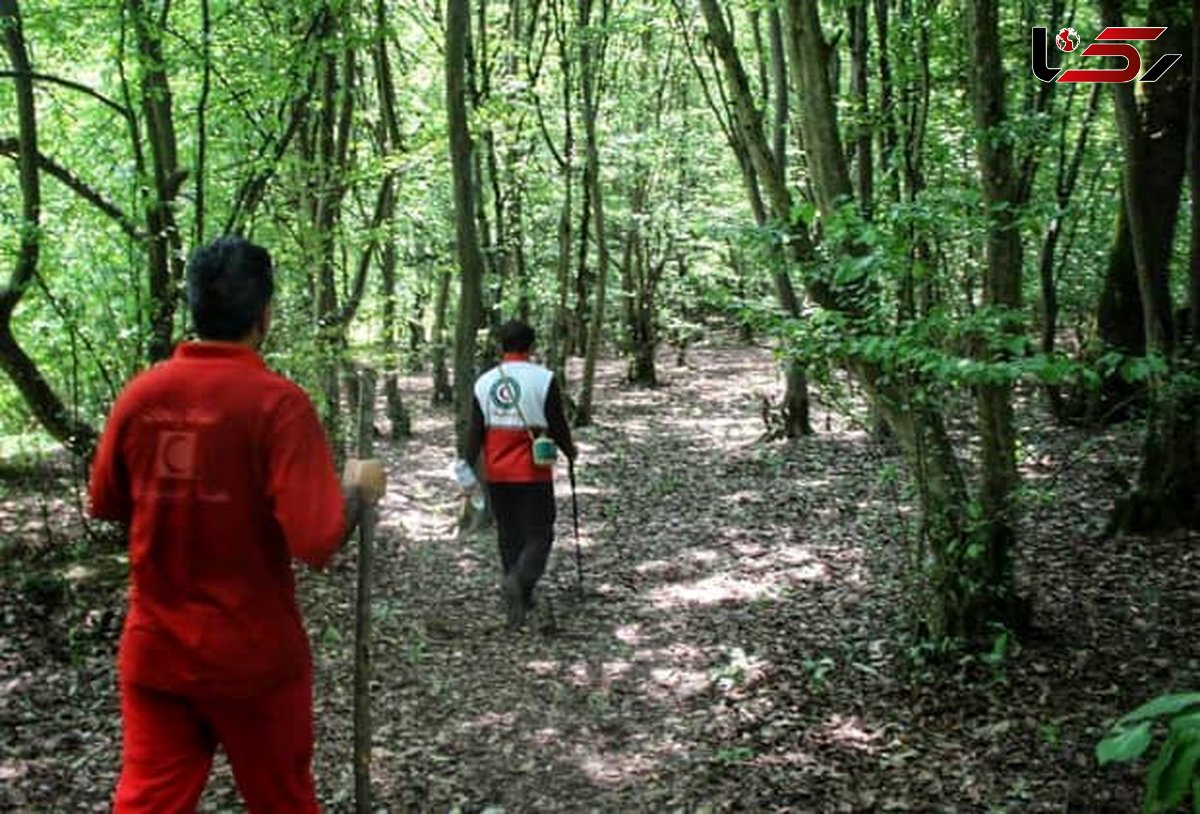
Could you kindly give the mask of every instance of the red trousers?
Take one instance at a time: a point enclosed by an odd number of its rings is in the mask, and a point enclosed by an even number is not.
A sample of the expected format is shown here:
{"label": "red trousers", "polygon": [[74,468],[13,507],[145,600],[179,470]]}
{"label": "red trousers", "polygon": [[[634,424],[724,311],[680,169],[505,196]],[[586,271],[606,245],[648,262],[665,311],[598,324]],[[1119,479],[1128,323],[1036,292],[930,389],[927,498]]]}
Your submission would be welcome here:
{"label": "red trousers", "polygon": [[163,693],[129,682],[122,683],[123,763],[115,800],[114,814],[193,814],[205,787],[216,746],[222,745],[250,814],[311,814],[319,811],[311,769],[313,749],[312,676],[307,675],[259,698],[241,700],[192,698]]}

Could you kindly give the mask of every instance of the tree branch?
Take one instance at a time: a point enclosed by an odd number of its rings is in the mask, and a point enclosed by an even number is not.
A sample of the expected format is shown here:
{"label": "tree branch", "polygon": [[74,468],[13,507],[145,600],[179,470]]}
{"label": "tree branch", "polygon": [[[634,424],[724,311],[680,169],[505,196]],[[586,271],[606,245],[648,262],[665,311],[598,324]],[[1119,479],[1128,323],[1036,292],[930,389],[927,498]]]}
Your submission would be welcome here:
{"label": "tree branch", "polygon": [[[116,222],[125,234],[135,240],[142,240],[144,235],[122,210],[115,204],[109,201],[100,193],[70,171],[56,162],[51,157],[39,152],[37,156],[38,168],[55,178]],[[19,141],[16,137],[0,138],[0,154],[19,161],[21,153]]]}
{"label": "tree branch", "polygon": [[[102,94],[94,89],[73,80],[48,74],[34,72],[29,74],[31,80],[53,84],[78,91],[95,99],[116,112],[129,121],[132,117],[132,113],[128,108]],[[17,72],[10,70],[0,70],[0,78],[17,78]]]}

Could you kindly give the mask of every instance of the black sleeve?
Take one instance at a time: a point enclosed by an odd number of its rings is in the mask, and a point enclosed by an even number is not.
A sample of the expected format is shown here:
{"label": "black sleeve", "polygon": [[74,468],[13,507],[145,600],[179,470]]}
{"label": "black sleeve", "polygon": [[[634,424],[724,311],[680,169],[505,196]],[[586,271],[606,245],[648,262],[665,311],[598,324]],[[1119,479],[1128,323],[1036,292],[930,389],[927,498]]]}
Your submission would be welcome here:
{"label": "black sleeve", "polygon": [[566,418],[561,396],[556,379],[551,379],[546,398],[545,410],[548,427],[548,434],[569,459],[573,460],[578,456],[578,451],[573,441],[569,425]]}
{"label": "black sleeve", "polygon": [[472,414],[467,434],[465,447],[463,453],[464,458],[469,465],[474,467],[483,446],[484,434],[484,418],[478,400],[472,397]]}

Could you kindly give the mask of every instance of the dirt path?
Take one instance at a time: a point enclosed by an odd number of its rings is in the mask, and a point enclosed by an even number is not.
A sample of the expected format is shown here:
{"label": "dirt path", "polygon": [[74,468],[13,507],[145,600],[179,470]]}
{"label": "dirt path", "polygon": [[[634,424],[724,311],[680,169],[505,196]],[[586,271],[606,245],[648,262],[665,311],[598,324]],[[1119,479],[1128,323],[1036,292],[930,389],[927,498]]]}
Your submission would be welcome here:
{"label": "dirt path", "polygon": [[[760,444],[757,391],[774,392],[774,365],[765,351],[714,348],[694,352],[689,370],[666,369],[668,386],[652,391],[620,388],[618,367],[604,367],[596,426],[581,433],[580,504],[585,593],[577,593],[567,483],[559,481],[558,543],[530,629],[512,635],[502,628],[493,534],[456,537],[449,415],[419,407],[415,440],[387,453],[394,486],[382,510],[375,609],[375,790],[381,811],[1133,811],[1139,798],[1135,774],[1096,769],[1090,755],[1104,718],[1166,688],[1200,687],[1200,596],[1193,584],[1196,539],[1097,541],[1088,524],[1112,496],[1102,472],[1131,447],[1123,436],[1083,445],[1082,438],[1026,431],[1027,480],[1044,494],[1022,537],[1025,581],[1035,591],[1041,635],[1002,661],[971,660],[940,677],[912,666],[898,622],[898,563],[911,513],[896,466],[852,426],[818,412],[819,435],[798,445]],[[103,810],[117,767],[118,726],[111,674],[112,619],[101,619],[69,657],[36,654],[35,633],[0,634],[0,716],[18,721],[15,738],[0,740],[0,808]],[[328,810],[349,810],[353,556],[343,553],[328,574],[303,574],[301,588],[317,665],[318,783]],[[239,810],[225,768],[203,804],[206,811]]]}

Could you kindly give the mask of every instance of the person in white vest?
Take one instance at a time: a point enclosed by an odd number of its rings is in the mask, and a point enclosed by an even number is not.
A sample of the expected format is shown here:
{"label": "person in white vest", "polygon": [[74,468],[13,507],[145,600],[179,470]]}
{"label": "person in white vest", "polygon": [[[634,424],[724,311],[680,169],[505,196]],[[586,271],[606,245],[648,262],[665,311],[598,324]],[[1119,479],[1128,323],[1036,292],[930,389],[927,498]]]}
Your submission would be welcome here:
{"label": "person in white vest", "polygon": [[556,509],[553,487],[554,449],[547,444],[551,440],[573,462],[578,454],[565,415],[561,393],[551,370],[530,361],[529,355],[537,335],[529,325],[513,319],[499,328],[496,335],[503,352],[501,362],[481,375],[474,385],[473,413],[460,472],[474,466],[481,453],[496,523],[503,575],[502,590],[510,630],[520,628],[533,604],[533,591],[545,569],[553,541]]}

